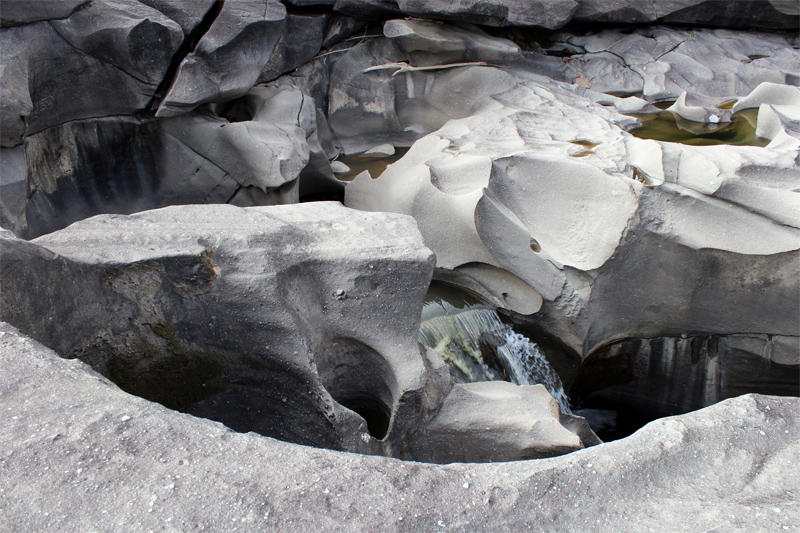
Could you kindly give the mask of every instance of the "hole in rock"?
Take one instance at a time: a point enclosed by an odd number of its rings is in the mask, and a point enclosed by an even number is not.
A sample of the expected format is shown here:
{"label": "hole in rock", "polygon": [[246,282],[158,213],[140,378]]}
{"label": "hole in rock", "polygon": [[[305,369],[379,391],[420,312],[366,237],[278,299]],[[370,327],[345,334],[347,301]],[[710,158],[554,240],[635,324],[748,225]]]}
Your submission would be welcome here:
{"label": "hole in rock", "polygon": [[366,421],[370,435],[380,440],[384,438],[388,433],[391,414],[386,406],[376,398],[363,396],[361,397],[352,397],[342,398],[338,400],[340,404],[357,413]]}
{"label": "hole in rock", "polygon": [[359,155],[341,155],[337,160],[347,166],[349,170],[345,173],[339,174],[335,177],[342,181],[351,181],[359,174],[364,171],[368,171],[373,179],[377,179],[386,169],[390,165],[396,162],[404,156],[410,148],[406,147],[396,147],[394,155],[376,159],[364,159],[359,157]]}
{"label": "hole in rock", "polygon": [[231,123],[252,121],[254,118],[255,110],[247,97],[245,96],[224,103],[212,105],[212,109],[217,116],[227,119]]}
{"label": "hole in rock", "polygon": [[570,390],[570,397],[575,408],[574,413],[584,417],[598,436],[605,441],[626,437],[647,423],[662,417],[684,414],[742,394],[753,393],[790,396],[797,396],[800,388],[797,365],[784,365],[769,361],[762,356],[760,345],[771,347],[771,339],[743,336],[696,336],[630,340],[617,343],[590,356],[584,361]]}
{"label": "hole in rock", "polygon": [[751,63],[756,60],[761,59],[768,58],[772,56],[760,54],[751,54],[753,55],[749,55],[747,60],[742,60],[742,63],[747,64]]}
{"label": "hole in rock", "polygon": [[252,432],[286,441],[317,447],[340,449],[338,437],[331,423],[325,416],[325,401],[309,381],[295,371],[257,357],[224,352],[195,351],[185,342],[183,328],[164,323],[152,327],[154,335],[130,339],[130,349],[108,346],[95,346],[83,350],[80,357],[126,392],[194,416],[214,420],[237,432]]}
{"label": "hole in rock", "polygon": [[570,413],[569,401],[564,391],[561,378],[552,367],[544,351],[527,337],[519,333],[492,308],[484,303],[480,297],[469,291],[441,281],[432,281],[425,300],[419,334],[420,342],[440,353],[449,366],[454,381],[458,383],[505,380],[520,385],[543,384],[558,402],[565,413]]}
{"label": "hole in rock", "polygon": [[395,405],[399,390],[393,371],[387,361],[376,351],[358,340],[346,338],[336,338],[326,341],[324,348],[314,353],[318,372],[323,385],[332,397],[341,405],[355,412],[365,420],[370,434],[381,441],[387,434],[391,425],[391,406]]}
{"label": "hole in rock", "polygon": [[599,146],[600,143],[590,141],[586,140],[573,140],[575,141],[570,141],[572,145],[573,144],[584,147],[588,149],[592,149],[598,146]]}
{"label": "hole in rock", "polygon": [[667,111],[651,114],[637,114],[631,115],[641,120],[642,126],[630,132],[634,136],[644,139],[649,139],[698,146],[705,146],[726,144],[731,145],[766,146],[770,141],[755,135],[758,109],[746,109],[732,115],[730,123],[706,123],[689,121],[677,115]]}
{"label": "hole in rock", "polygon": [[646,186],[653,186],[653,180],[649,175],[639,168],[633,165],[630,166],[632,175],[632,179],[638,181]]}
{"label": "hole in rock", "polygon": [[583,148],[582,150],[574,151],[572,150],[568,151],[569,157],[578,158],[586,157],[595,153],[593,149],[601,144],[587,140],[580,139],[580,140],[569,141],[570,143]]}

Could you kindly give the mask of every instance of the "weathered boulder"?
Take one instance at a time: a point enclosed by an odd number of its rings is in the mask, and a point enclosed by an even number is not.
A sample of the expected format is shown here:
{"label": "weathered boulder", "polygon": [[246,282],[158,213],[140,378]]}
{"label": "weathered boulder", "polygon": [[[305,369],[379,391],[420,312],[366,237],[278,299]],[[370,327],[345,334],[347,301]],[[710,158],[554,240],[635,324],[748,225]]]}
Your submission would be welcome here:
{"label": "weathered boulder", "polygon": [[720,0],[579,0],[579,7],[572,20],[579,23],[598,24],[618,23],[635,24],[649,23],[668,24],[683,24],[748,29],[774,29],[793,30],[797,28],[799,23],[797,6],[783,0],[737,0],[732,2]]}
{"label": "weathered boulder", "polygon": [[260,73],[256,83],[262,83],[274,80],[284,73],[290,72],[311,60],[321,49],[328,16],[321,14],[288,14],[286,20],[286,26],[271,55],[269,60]]}
{"label": "weathered boulder", "polygon": [[[3,317],[69,358],[81,358],[129,391],[174,408],[219,420],[235,429],[258,432],[306,444],[342,449],[352,447],[338,431],[350,421],[330,395],[374,418],[385,433],[399,405],[425,404],[425,360],[412,335],[415,330],[415,309],[430,271],[430,252],[421,246],[410,219],[374,217],[329,205],[261,211],[227,206],[187,206],[147,212],[127,218],[103,217],[86,220],[28,243],[14,240],[3,243]],[[394,310],[411,306],[394,319],[396,333],[382,332],[381,338],[372,338],[373,313],[383,298],[392,298]],[[360,440],[354,432],[350,439],[368,451],[372,438]],[[62,268],[70,272],[68,280],[56,281]],[[379,246],[378,233],[394,235]],[[366,246],[362,236],[366,230],[374,233]],[[323,320],[329,312],[336,320]],[[15,290],[32,284],[29,291]]]}
{"label": "weathered boulder", "polygon": [[[421,304],[433,269],[433,259],[409,217],[353,212],[334,202],[242,210],[232,206],[185,206],[145,212],[131,216],[99,216],[28,242],[3,237],[0,317],[53,348],[64,357],[82,359],[125,390],[174,409],[217,420],[238,431],[252,431],[307,445],[433,461],[445,456],[432,453],[424,432],[416,438],[418,450],[408,443],[438,411],[452,384],[442,358],[417,343]],[[549,455],[583,448],[578,432],[592,433],[566,417],[570,429],[561,427],[559,409],[547,392],[537,398],[545,407],[517,418],[495,417],[502,402],[529,405],[525,390],[514,387],[501,398],[486,398],[482,422],[488,429],[504,427],[508,434],[488,431],[489,437],[460,453],[461,459],[477,461],[491,459],[496,448],[499,460],[521,459],[539,448]],[[468,439],[462,414],[475,410],[474,403],[455,398],[436,424],[448,423]],[[550,427],[549,432],[510,436],[528,426]]]}
{"label": "weathered boulder", "polygon": [[301,115],[314,115],[313,103],[308,103],[301,91],[289,87],[261,86],[253,89],[239,105],[246,119],[240,121],[232,116],[232,121],[216,116],[190,115],[162,121],[161,128],[165,134],[179,140],[200,155],[213,162],[243,186],[255,186],[265,192],[295,179],[308,162],[309,154],[306,131],[302,126]]}
{"label": "weathered boulder", "polygon": [[64,360],[5,324],[0,324],[0,402],[0,435],[3,497],[0,506],[6,524],[15,531],[143,528],[277,530],[446,531],[601,530],[632,532],[646,529],[677,531],[707,531],[724,525],[740,531],[786,531],[800,521],[797,499],[800,483],[795,463],[800,447],[800,399],[747,395],[688,415],[655,421],[628,438],[552,459],[508,463],[431,465],[296,446],[257,435],[231,432],[218,423],[181,414],[124,393],[80,362]]}
{"label": "weathered boulder", "polygon": [[187,113],[202,103],[227,101],[244,95],[256,84],[262,71],[267,65],[286,25],[286,7],[276,0],[244,0],[225,3],[209,29],[200,39],[196,46],[181,62],[169,87],[155,112],[157,117],[170,117]]}
{"label": "weathered boulder", "polygon": [[[475,383],[454,385],[435,417],[418,431],[410,437],[411,456],[424,458],[428,462],[444,463],[463,462],[492,462],[549,457],[560,455],[582,448],[584,444],[600,444],[599,440],[582,441],[581,437],[563,426],[561,419],[569,419],[570,415],[562,414],[556,401],[543,385],[521,387],[504,381],[488,381]],[[531,424],[532,417],[536,422]]]}
{"label": "weathered boulder", "polygon": [[[3,146],[11,146],[21,143],[23,133],[29,135],[72,120],[120,115],[132,115],[146,108],[156,89],[156,84],[137,78],[116,65],[130,65],[131,55],[127,59],[119,58],[114,65],[71,46],[49,23],[41,22],[27,25],[1,29],[0,34],[3,44],[2,92],[4,97],[3,113],[4,127],[7,121],[11,130],[3,135]],[[180,43],[172,38],[181,28],[157,11],[152,10],[152,19],[161,23],[134,24],[127,29],[143,28],[142,40],[131,42],[135,52],[137,46],[146,49],[147,39],[156,34],[164,34],[164,44],[174,45],[173,49],[164,53],[160,51],[153,52],[145,62],[155,71],[165,70],[170,57]],[[121,27],[119,32],[111,34],[121,39],[132,35]],[[99,49],[111,48],[111,43],[106,41]],[[72,16],[79,17],[80,11]],[[161,60],[159,65],[152,63]]]}
{"label": "weathered boulder", "polygon": [[492,26],[533,26],[554,29],[560,28],[569,22],[578,7],[577,0],[552,0],[548,1],[536,0],[501,0],[490,2],[467,0],[456,2],[437,0],[336,0],[334,8],[342,13],[363,18],[377,18],[388,15],[400,14],[415,17],[471,23]]}

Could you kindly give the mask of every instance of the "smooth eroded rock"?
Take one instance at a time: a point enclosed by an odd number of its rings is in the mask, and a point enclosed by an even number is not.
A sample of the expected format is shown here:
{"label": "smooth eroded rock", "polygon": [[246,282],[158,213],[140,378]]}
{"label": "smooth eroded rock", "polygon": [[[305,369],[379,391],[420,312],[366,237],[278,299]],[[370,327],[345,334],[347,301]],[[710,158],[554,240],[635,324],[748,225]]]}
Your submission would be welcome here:
{"label": "smooth eroded rock", "polygon": [[[6,324],[0,326],[1,419],[3,511],[7,525],[20,530],[124,528],[133,522],[156,530],[168,523],[181,530],[200,524],[208,529],[252,528],[329,530],[342,528],[397,531],[447,528],[456,531],[583,529],[588,522],[602,529],[631,532],[640,530],[703,531],[719,527],[720,520],[741,531],[782,530],[800,521],[800,511],[795,496],[800,487],[794,461],[799,452],[800,399],[748,395],[687,415],[653,422],[631,437],[556,458],[511,463],[431,465],[302,447],[256,435],[232,433],[216,422],[191,417],[126,394],[79,362],[64,360]],[[681,513],[674,512],[675,501],[681,501]]]}

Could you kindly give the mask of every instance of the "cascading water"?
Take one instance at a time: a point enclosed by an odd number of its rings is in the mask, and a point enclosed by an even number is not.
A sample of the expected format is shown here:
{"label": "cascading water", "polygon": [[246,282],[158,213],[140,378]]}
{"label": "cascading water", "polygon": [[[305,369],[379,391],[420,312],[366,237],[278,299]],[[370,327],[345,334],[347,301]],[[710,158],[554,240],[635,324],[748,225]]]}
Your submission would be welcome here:
{"label": "cascading water", "polygon": [[505,334],[506,343],[498,349],[498,353],[503,357],[506,367],[511,375],[511,381],[520,385],[531,385],[540,384],[544,385],[555,399],[559,402],[562,412],[571,413],[569,401],[559,377],[552,368],[540,348],[526,337],[513,331],[509,326],[502,324],[507,330]]}
{"label": "cascading water", "polygon": [[513,331],[510,327],[502,322],[496,311],[482,307],[473,298],[453,303],[453,289],[446,289],[451,292],[443,298],[442,289],[431,286],[433,290],[423,310],[423,319],[419,333],[420,342],[438,351],[450,366],[454,381],[462,383],[480,381],[507,380],[519,385],[544,385],[558,402],[563,412],[570,413],[569,401],[559,377],[551,367],[541,349],[526,337]]}

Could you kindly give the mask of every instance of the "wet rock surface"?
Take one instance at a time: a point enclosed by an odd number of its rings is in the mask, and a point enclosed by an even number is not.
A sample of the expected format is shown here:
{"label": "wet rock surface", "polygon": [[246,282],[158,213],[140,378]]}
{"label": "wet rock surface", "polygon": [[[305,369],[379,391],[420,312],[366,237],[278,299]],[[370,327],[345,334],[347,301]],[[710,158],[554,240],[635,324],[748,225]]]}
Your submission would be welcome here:
{"label": "wet rock surface", "polygon": [[[797,499],[800,483],[794,463],[798,452],[798,399],[748,395],[687,415],[655,421],[631,437],[561,457],[514,463],[431,465],[303,447],[255,435],[233,433],[217,423],[178,413],[124,393],[79,361],[67,361],[5,324],[0,327],[3,384],[0,432],[4,521],[14,530],[116,528],[188,528],[298,531],[313,529],[342,529],[356,531],[483,531],[570,528],[624,531],[657,530],[708,530],[722,525],[744,531],[782,531],[800,521]],[[674,512],[678,501],[683,512]]]}

